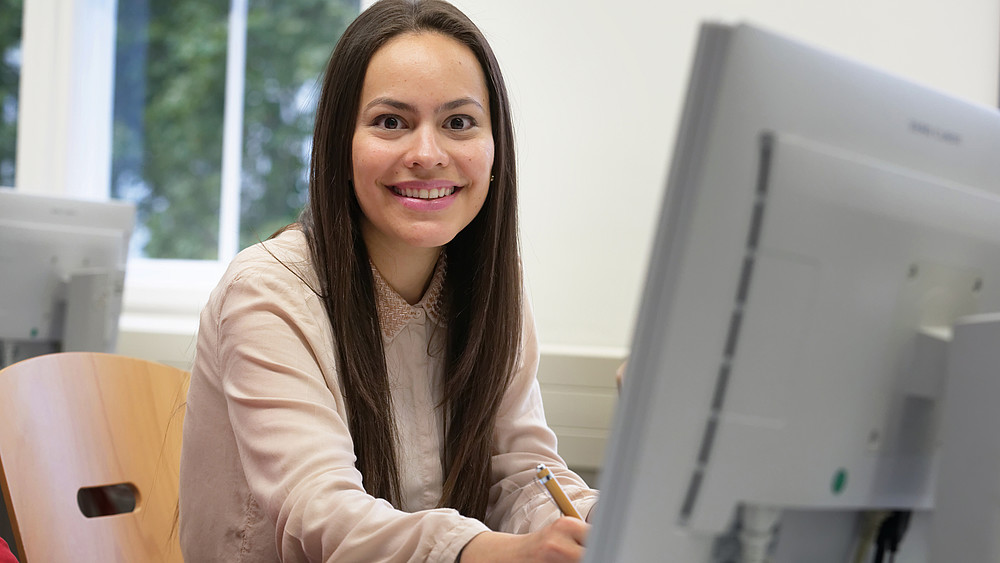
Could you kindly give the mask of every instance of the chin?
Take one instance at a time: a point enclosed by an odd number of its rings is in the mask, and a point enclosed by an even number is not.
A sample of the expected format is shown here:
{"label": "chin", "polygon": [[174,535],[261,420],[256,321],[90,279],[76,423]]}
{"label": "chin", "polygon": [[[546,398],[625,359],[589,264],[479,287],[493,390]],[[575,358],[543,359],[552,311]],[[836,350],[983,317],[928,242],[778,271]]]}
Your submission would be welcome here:
{"label": "chin", "polygon": [[450,236],[430,237],[421,237],[416,239],[408,240],[407,244],[414,248],[423,248],[427,249],[432,248],[440,248],[445,246],[455,238],[455,234]]}
{"label": "chin", "polygon": [[387,240],[395,240],[395,244],[416,249],[423,249],[439,247],[448,243],[453,237],[446,233],[422,232],[416,232],[412,230],[402,232],[398,231],[391,234],[387,233]]}
{"label": "chin", "polygon": [[433,225],[425,224],[420,226],[416,226],[405,233],[400,233],[400,238],[409,246],[415,248],[439,248],[445,246],[453,240],[461,230],[452,225]]}

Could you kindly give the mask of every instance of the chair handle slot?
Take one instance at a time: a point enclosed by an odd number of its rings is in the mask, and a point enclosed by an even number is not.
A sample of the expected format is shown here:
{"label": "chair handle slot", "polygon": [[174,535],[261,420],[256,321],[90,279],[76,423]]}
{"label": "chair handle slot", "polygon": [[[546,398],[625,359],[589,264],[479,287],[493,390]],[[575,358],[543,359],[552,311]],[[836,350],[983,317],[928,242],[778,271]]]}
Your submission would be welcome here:
{"label": "chair handle slot", "polygon": [[87,487],[79,489],[77,495],[77,503],[80,510],[87,518],[103,517],[126,513],[133,512],[138,504],[139,492],[133,483],[120,483],[116,484],[93,487]]}

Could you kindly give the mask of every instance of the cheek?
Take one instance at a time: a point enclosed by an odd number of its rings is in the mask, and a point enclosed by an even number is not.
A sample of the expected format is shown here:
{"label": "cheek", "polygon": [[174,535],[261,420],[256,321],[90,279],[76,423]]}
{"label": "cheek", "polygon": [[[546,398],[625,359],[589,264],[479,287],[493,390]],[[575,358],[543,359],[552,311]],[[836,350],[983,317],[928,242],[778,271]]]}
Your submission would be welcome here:
{"label": "cheek", "polygon": [[494,162],[494,146],[492,142],[491,142],[485,151],[484,160],[488,169],[492,170]]}
{"label": "cheek", "polygon": [[470,173],[487,174],[492,170],[494,161],[494,145],[491,138],[489,142],[485,142],[468,151],[465,160]]}
{"label": "cheek", "polygon": [[351,151],[351,178],[356,181],[358,178],[366,160],[366,152],[362,142],[360,142],[358,133],[356,133],[352,141]]}
{"label": "cheek", "polygon": [[382,148],[370,143],[361,143],[355,142],[353,146],[352,159],[352,169],[354,181],[363,181],[370,182],[376,179],[385,173],[388,168],[391,168],[393,161],[392,157]]}

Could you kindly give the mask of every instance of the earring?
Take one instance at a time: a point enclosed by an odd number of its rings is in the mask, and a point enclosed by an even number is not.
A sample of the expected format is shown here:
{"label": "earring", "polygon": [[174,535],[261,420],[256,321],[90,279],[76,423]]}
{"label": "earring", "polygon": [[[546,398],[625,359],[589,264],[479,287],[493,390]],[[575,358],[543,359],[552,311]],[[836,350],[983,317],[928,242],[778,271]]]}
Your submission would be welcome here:
{"label": "earring", "polygon": [[494,180],[494,176],[492,174],[490,178],[490,182],[491,184]]}

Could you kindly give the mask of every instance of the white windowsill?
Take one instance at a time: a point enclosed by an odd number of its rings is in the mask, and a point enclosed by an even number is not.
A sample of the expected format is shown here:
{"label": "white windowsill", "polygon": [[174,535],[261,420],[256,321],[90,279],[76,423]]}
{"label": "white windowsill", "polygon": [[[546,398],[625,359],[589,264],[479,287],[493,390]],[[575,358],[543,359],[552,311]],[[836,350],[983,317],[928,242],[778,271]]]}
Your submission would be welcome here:
{"label": "white windowsill", "polygon": [[226,266],[218,262],[169,260],[150,260],[138,259],[130,262],[126,279],[120,328],[120,332],[155,333],[183,335],[196,333],[201,310],[207,302],[209,295],[220,279]]}

